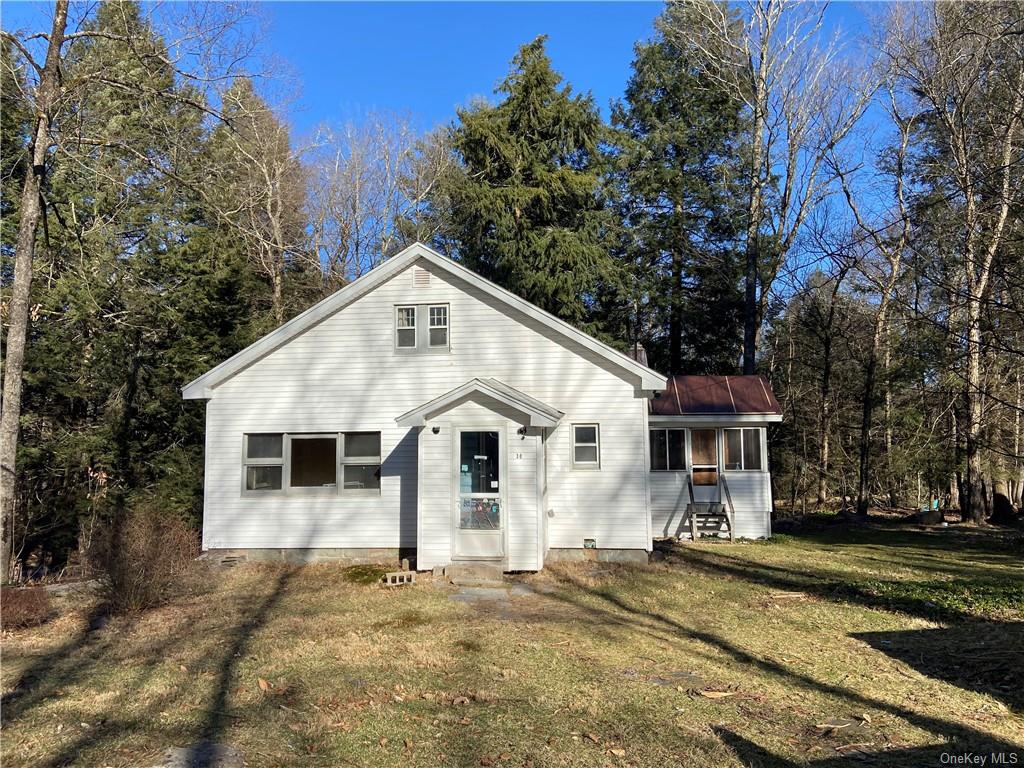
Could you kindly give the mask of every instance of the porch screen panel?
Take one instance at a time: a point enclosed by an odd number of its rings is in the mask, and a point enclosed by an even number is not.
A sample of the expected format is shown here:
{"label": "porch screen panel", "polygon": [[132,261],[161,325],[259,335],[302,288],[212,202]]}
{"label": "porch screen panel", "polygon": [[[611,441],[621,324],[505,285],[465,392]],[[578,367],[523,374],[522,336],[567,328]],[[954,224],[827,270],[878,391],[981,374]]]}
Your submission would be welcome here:
{"label": "porch screen panel", "polygon": [[694,485],[717,485],[718,479],[718,471],[717,432],[713,429],[696,429],[691,431],[692,481]]}

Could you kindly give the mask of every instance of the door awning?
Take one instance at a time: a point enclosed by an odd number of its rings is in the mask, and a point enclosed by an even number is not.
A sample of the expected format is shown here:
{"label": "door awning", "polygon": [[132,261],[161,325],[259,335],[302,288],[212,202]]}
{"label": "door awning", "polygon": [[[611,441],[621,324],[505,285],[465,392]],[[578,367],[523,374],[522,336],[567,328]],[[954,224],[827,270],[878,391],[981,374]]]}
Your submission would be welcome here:
{"label": "door awning", "polygon": [[553,427],[560,421],[564,413],[494,378],[474,378],[464,384],[421,405],[396,418],[396,423],[400,426],[423,426],[429,417],[445,411],[475,395],[482,395],[498,401],[520,414],[524,425],[535,427]]}

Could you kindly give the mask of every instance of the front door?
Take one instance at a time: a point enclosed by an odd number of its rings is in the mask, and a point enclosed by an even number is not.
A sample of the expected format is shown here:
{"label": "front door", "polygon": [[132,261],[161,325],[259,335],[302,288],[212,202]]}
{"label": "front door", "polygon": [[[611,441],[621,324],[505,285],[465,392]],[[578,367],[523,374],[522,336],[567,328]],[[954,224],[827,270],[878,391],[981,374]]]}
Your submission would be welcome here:
{"label": "front door", "polygon": [[497,430],[467,430],[457,431],[457,456],[456,475],[458,483],[455,514],[455,557],[499,559],[503,554],[502,533],[504,514],[502,507],[502,488],[500,444],[501,432]]}

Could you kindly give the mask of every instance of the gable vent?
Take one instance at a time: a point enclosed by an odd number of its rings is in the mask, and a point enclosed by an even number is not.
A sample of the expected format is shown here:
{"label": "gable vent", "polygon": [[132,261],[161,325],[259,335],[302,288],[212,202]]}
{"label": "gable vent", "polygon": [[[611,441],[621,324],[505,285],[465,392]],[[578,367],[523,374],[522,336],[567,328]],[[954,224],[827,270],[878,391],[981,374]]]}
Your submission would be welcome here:
{"label": "gable vent", "polygon": [[413,287],[419,288],[424,287],[429,287],[430,283],[430,272],[420,267],[414,267],[412,273]]}

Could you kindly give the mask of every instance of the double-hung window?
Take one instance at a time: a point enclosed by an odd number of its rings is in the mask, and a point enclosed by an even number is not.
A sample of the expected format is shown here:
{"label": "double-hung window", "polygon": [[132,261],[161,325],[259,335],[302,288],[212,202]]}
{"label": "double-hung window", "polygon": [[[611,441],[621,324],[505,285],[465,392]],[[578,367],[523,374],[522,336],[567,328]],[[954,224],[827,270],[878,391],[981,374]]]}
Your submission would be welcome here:
{"label": "double-hung window", "polygon": [[417,308],[414,306],[401,306],[396,308],[396,346],[401,349],[412,349],[416,348],[417,336],[416,320]]}
{"label": "double-hung window", "polygon": [[729,470],[754,470],[758,471],[762,469],[762,430],[758,428],[729,428],[723,430],[724,438],[724,469]]}
{"label": "double-hung window", "polygon": [[250,491],[278,491],[282,489],[284,463],[284,442],[282,434],[247,434],[244,441],[244,450],[245,464],[244,468],[245,490]]}
{"label": "double-hung window", "polygon": [[243,435],[243,493],[249,497],[271,492],[282,494],[339,493],[345,494],[361,490],[379,493],[381,465],[381,432],[334,432],[330,433],[256,433]]}
{"label": "double-hung window", "polygon": [[428,347],[448,347],[448,305],[429,306]]}
{"label": "double-hung window", "polygon": [[380,432],[349,432],[342,434],[343,446],[342,459],[343,491],[364,490],[379,490],[381,463]]}
{"label": "double-hung window", "polygon": [[656,429],[650,429],[650,443],[651,471],[682,471],[686,469],[685,450],[685,429]]}
{"label": "double-hung window", "polygon": [[448,350],[450,341],[450,313],[448,304],[395,306],[395,349],[403,353],[436,352]]}
{"label": "double-hung window", "polygon": [[599,468],[600,464],[599,435],[599,424],[573,424],[572,428],[573,442],[573,465],[577,468]]}

